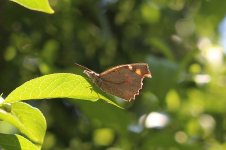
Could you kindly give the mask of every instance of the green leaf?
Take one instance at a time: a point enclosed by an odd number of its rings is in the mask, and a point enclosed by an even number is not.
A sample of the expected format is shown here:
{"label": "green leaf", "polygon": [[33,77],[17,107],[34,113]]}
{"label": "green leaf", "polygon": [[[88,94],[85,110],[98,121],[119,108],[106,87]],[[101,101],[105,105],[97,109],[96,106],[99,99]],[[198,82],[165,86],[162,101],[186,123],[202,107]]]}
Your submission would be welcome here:
{"label": "green leaf", "polygon": [[[179,72],[179,68],[177,64],[175,62],[163,59],[161,59],[154,57],[148,57],[147,62],[150,64],[151,68],[151,72],[154,72],[153,79],[146,85],[150,87],[150,91],[151,91],[157,95],[159,99],[165,99],[165,97],[168,91],[176,86],[178,81],[177,82]],[[169,79],[170,76],[170,81]]]}
{"label": "green leaf", "polygon": [[19,135],[5,134],[0,133],[0,147],[5,149],[6,150],[39,150],[40,148],[36,146],[31,142],[22,136]]}
{"label": "green leaf", "polygon": [[29,9],[33,10],[42,11],[40,12],[50,13],[50,14],[54,13],[53,9],[51,8],[49,3],[48,0],[10,0],[17,3]]}
{"label": "green leaf", "polygon": [[[0,119],[8,122],[15,126],[16,128],[20,130],[20,132],[27,136],[30,140],[38,145],[38,146],[42,144],[45,135],[46,127],[46,122],[44,117],[40,111],[38,109],[31,106],[25,103],[19,102],[15,102],[17,103],[8,104],[7,109],[6,111],[4,108],[6,107],[2,107],[3,109],[0,109]],[[3,104],[2,106],[6,105],[7,104]],[[8,107],[11,107],[9,110]]]}
{"label": "green leaf", "polygon": [[82,76],[69,73],[55,73],[57,74],[52,74],[43,76],[29,81],[24,83],[24,84],[17,88],[12,92],[8,95],[3,103],[10,103],[24,100],[39,99],[61,98],[67,98],[80,99],[85,100],[96,101],[99,99],[101,99],[118,107],[121,107],[116,104],[110,100],[106,94],[94,86],[89,83],[91,82],[88,81],[83,77]]}

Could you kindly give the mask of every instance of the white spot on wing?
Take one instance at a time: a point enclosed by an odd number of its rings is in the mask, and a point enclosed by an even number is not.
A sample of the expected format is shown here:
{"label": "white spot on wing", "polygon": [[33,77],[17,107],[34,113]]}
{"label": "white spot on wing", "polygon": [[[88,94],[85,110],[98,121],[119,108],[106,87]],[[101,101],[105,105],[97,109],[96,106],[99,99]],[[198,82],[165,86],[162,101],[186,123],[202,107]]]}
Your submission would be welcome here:
{"label": "white spot on wing", "polygon": [[129,70],[132,70],[133,66],[132,68],[132,65],[128,65]]}

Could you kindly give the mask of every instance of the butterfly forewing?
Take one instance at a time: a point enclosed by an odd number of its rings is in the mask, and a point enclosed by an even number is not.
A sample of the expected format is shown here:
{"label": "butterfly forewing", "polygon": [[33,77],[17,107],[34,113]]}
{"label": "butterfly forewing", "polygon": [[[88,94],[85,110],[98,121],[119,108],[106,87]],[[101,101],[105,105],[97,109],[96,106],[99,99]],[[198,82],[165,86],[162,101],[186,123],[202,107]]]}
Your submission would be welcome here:
{"label": "butterfly forewing", "polygon": [[120,65],[107,70],[101,73],[100,76],[103,80],[107,81],[111,80],[109,81],[116,83],[122,82],[126,80],[131,77],[141,77],[139,78],[147,77],[151,77],[150,70],[149,72],[148,65],[145,63],[136,63],[132,64]]}

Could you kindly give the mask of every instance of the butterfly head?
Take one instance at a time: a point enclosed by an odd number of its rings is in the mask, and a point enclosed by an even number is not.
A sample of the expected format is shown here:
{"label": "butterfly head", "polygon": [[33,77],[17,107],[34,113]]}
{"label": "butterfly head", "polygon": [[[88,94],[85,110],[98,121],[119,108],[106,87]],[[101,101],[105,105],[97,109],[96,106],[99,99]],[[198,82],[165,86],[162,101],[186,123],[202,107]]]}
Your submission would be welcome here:
{"label": "butterfly head", "polygon": [[95,72],[90,70],[84,70],[84,73],[96,84],[98,84],[100,81],[101,80],[98,73]]}

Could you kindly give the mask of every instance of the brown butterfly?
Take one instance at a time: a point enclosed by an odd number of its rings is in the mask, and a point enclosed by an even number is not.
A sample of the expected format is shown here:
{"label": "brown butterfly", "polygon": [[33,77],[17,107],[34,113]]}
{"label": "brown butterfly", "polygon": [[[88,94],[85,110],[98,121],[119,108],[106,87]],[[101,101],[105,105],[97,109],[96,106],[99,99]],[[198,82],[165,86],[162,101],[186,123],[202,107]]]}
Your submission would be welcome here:
{"label": "brown butterfly", "polygon": [[142,87],[143,83],[142,82],[145,77],[147,77],[152,78],[151,74],[149,70],[148,64],[144,63],[138,63],[128,64],[116,66],[103,72],[99,74],[83,66],[76,63],[75,65],[76,65],[84,69],[84,73],[101,89],[106,92],[126,100],[130,101],[136,97],[134,96],[139,95],[139,90],[143,88]]}

